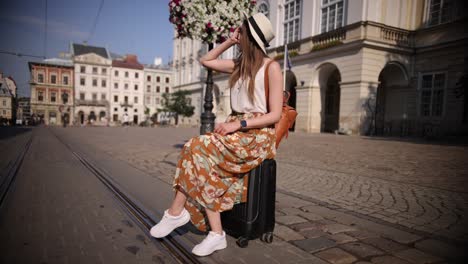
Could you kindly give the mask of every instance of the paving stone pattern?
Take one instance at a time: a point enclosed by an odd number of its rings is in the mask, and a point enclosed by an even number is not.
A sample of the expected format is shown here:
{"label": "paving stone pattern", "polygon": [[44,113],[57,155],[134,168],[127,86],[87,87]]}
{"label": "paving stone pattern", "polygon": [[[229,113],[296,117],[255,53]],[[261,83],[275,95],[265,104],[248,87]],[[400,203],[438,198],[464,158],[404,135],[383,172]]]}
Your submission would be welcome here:
{"label": "paving stone pattern", "polygon": [[[467,194],[461,186],[467,183],[466,177],[468,154],[467,146],[442,143],[430,143],[419,140],[396,140],[316,134],[293,133],[282,145],[278,153],[278,184],[275,239],[287,241],[292,245],[328,263],[442,263],[447,260],[457,261],[465,257],[461,249],[467,240]],[[190,137],[197,135],[198,129],[174,128],[71,128],[65,132],[68,137],[81,140],[85,144],[112,155],[116,158],[127,162],[139,169],[170,184],[181,147]],[[349,213],[354,217],[361,217],[367,221],[374,221],[379,228],[368,231],[363,224],[358,227],[344,223],[330,214],[307,209],[319,207],[332,212]],[[438,252],[433,250],[436,244],[445,250]],[[394,236],[388,235],[393,230],[399,231]]]}

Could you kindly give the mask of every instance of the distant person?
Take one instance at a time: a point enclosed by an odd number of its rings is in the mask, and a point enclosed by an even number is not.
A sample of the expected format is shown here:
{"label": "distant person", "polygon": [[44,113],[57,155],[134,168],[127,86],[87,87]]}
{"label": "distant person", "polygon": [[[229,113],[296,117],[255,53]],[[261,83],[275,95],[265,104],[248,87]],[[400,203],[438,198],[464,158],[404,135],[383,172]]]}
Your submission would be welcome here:
{"label": "distant person", "polygon": [[[235,203],[245,202],[247,182],[240,176],[259,166],[265,159],[272,159],[276,156],[275,131],[270,127],[279,120],[282,112],[282,75],[280,65],[267,56],[265,49],[274,37],[272,26],[267,17],[260,12],[242,21],[241,26],[234,31],[228,39],[204,55],[200,61],[204,66],[213,70],[231,74],[229,81],[232,111],[224,123],[215,124],[214,132],[192,138],[183,147],[176,171],[173,186],[176,194],[171,206],[164,214],[162,220],[150,230],[151,236],[159,238],[165,237],[175,229],[190,221],[201,231],[211,230],[205,239],[193,248],[192,253],[199,256],[205,256],[227,247],[226,236],[221,224],[220,212],[232,209]],[[234,45],[239,45],[241,52],[236,59],[217,59],[221,54]],[[268,69],[270,88],[269,100],[265,97],[264,78],[265,69]]]}
{"label": "distant person", "polygon": [[129,124],[129,117],[127,113],[126,112],[123,116],[123,124],[124,126],[128,126]]}

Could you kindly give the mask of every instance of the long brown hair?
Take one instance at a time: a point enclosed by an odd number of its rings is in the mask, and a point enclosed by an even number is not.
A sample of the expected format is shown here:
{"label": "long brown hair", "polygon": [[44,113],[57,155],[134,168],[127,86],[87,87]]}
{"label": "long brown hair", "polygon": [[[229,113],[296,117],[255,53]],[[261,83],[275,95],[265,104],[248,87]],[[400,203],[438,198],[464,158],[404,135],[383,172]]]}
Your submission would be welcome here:
{"label": "long brown hair", "polygon": [[233,72],[230,77],[229,82],[229,86],[231,89],[239,79],[245,80],[249,77],[248,92],[249,101],[254,102],[255,77],[258,71],[262,66],[264,57],[267,57],[263,52],[257,45],[255,41],[250,34],[246,19],[242,25],[241,29],[242,35],[240,39],[240,52],[237,58],[234,59],[235,66]]}

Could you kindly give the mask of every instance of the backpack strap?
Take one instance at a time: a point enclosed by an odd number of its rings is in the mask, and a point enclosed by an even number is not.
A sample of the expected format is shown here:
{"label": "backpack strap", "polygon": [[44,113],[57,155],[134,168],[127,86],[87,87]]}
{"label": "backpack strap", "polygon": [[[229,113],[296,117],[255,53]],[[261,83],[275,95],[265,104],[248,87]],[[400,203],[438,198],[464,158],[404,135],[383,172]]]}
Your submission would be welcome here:
{"label": "backpack strap", "polygon": [[270,64],[275,60],[269,60],[271,61],[267,62],[265,69],[264,77],[264,81],[265,97],[266,102],[267,112],[269,112],[269,75],[268,73]]}

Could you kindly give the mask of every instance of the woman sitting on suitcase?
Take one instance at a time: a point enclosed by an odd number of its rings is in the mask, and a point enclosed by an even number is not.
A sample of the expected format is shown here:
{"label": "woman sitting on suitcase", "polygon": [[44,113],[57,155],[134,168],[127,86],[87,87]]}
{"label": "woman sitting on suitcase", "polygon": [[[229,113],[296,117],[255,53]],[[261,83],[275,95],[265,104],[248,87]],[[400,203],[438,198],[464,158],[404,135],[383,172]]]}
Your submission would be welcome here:
{"label": "woman sitting on suitcase", "polygon": [[[192,249],[192,253],[199,256],[205,256],[227,247],[226,237],[221,224],[220,212],[232,209],[234,204],[246,201],[247,177],[241,177],[260,164],[266,159],[273,159],[276,154],[274,128],[270,127],[280,119],[283,98],[282,91],[283,78],[279,64],[267,57],[265,49],[274,36],[270,21],[260,12],[245,19],[241,27],[237,28],[226,41],[214,48],[199,60],[204,66],[217,71],[231,74],[229,81],[231,106],[233,111],[226,121],[215,125],[214,132],[192,138],[183,147],[176,171],[173,185],[176,193],[171,207],[165,211],[162,220],[150,230],[151,236],[158,238],[165,237],[175,229],[185,224],[190,220],[201,231],[211,230],[203,241]],[[240,45],[240,54],[235,60],[217,59],[223,52],[235,44]],[[268,103],[265,98],[264,81],[265,67],[271,62],[268,68],[270,90]],[[209,229],[206,224],[206,217],[209,223]]]}

